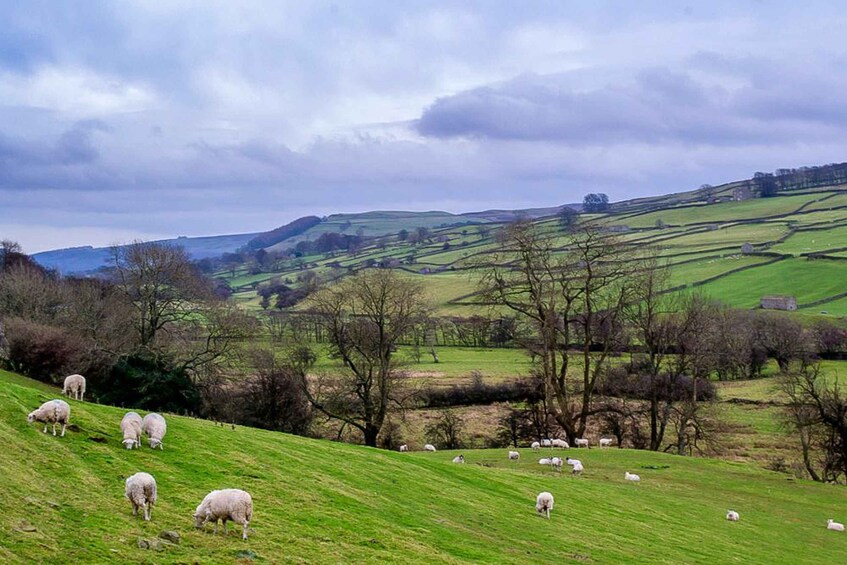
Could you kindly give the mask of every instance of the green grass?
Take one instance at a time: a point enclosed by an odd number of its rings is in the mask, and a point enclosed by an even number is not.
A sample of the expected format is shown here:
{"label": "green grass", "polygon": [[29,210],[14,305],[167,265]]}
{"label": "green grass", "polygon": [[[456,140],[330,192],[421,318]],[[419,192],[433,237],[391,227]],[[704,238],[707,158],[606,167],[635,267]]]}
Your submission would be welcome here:
{"label": "green grass", "polygon": [[[586,470],[581,479],[546,471],[535,462],[537,455],[525,448],[517,465],[506,461],[505,450],[464,451],[467,465],[452,465],[450,452],[402,454],[239,427],[233,430],[200,420],[170,416],[164,451],[122,449],[117,427],[124,410],[71,401],[73,430],[64,438],[45,435],[25,421],[26,412],[59,392],[7,373],[0,373],[0,438],[3,442],[0,463],[4,488],[0,492],[0,558],[9,563],[103,563],[107,562],[206,563],[236,562],[237,551],[250,550],[258,555],[256,562],[325,563],[377,562],[418,563],[544,562],[709,563],[741,560],[746,563],[774,563],[788,558],[797,563],[842,563],[847,561],[847,536],[825,530],[826,518],[844,519],[847,489],[795,480],[745,464],[618,449],[579,451]],[[252,492],[255,509],[249,541],[242,541],[234,531],[227,537],[193,529],[190,513],[210,489],[235,486]],[[160,500],[149,524],[134,517],[123,495],[123,478],[142,469],[157,477]],[[154,537],[165,528],[179,531],[183,542],[159,552],[137,549],[137,539]],[[552,492],[557,500],[550,521],[535,516],[533,499],[542,489]],[[742,519],[736,525],[723,520],[727,507],[740,511]],[[624,470],[641,474],[640,485],[623,481]],[[35,525],[37,532],[23,531],[25,524]]]}
{"label": "green grass", "polygon": [[767,258],[751,256],[732,255],[724,257],[706,259],[674,266],[670,271],[669,285],[674,286],[696,282],[742,267],[756,265],[768,260]]}
{"label": "green grass", "polygon": [[[847,272],[847,265],[840,262],[820,260],[815,262],[804,259],[788,259],[779,262],[736,273],[698,287],[704,294],[732,306],[749,308],[758,306],[760,300],[763,295],[776,294],[794,295],[800,304],[832,296],[845,291],[844,277]],[[826,309],[826,305],[815,308]]]}
{"label": "green grass", "polygon": [[730,202],[683,208],[670,208],[637,216],[621,217],[616,223],[624,224],[634,228],[655,226],[657,219],[669,225],[683,225],[707,222],[724,222],[766,217],[793,212],[806,203],[821,198],[821,193],[812,195],[802,195],[784,196],[762,199],[753,199],[740,202]]}
{"label": "green grass", "polygon": [[823,251],[827,249],[847,247],[847,225],[826,230],[802,231],[796,232],[785,241],[771,248],[772,251],[795,254]]}

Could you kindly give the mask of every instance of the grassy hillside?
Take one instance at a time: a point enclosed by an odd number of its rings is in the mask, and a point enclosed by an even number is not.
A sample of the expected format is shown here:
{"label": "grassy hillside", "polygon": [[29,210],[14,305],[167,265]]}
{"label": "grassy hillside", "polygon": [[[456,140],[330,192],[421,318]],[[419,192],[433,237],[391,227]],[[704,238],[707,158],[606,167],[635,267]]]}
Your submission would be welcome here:
{"label": "grassy hillside", "polygon": [[[847,276],[847,190],[843,185],[797,193],[788,192],[772,198],[710,204],[694,200],[648,200],[652,207],[614,208],[610,213],[585,216],[581,219],[618,231],[622,241],[635,248],[654,247],[671,267],[671,285],[696,289],[734,306],[755,308],[765,294],[793,294],[804,312],[818,316],[822,310],[834,315],[845,315],[843,282]],[[276,271],[250,274],[247,269],[218,273],[234,288],[238,302],[248,308],[259,309],[256,286],[275,278],[294,280],[305,268],[323,276],[330,273],[332,265],[340,266],[343,272],[355,271],[373,263],[391,264],[423,282],[433,296],[439,314],[466,316],[488,313],[488,307],[477,303],[474,266],[484,266],[498,249],[497,232],[505,223],[490,222],[484,226],[460,226],[432,229],[430,240],[415,244],[395,238],[384,239],[377,245],[366,246],[355,255],[341,254],[309,256]],[[535,219],[540,230],[556,235],[555,245],[565,248],[569,240],[553,218]],[[412,221],[401,227],[414,228]],[[386,219],[374,215],[373,222]],[[808,259],[810,254],[825,258]]]}
{"label": "grassy hillside", "polygon": [[[747,465],[618,449],[579,451],[587,471],[580,479],[543,470],[527,448],[517,465],[505,460],[505,450],[466,451],[467,465],[450,464],[453,453],[395,453],[244,428],[222,428],[206,421],[170,416],[164,451],[122,449],[117,427],[123,410],[72,401],[72,428],[64,439],[45,435],[25,421],[26,413],[58,391],[8,373],[0,373],[0,471],[4,481],[0,496],[0,559],[9,563],[93,563],[97,562],[232,563],[248,549],[258,562],[335,563],[364,562],[501,562],[694,563],[719,562],[772,563],[786,559],[799,563],[847,563],[847,535],[825,530],[826,518],[847,519],[847,489],[795,480]],[[191,512],[210,489],[236,486],[252,492],[256,509],[249,541],[243,542],[233,530],[227,538],[192,529]],[[158,480],[160,501],[149,524],[133,517],[123,494],[123,478],[139,470],[151,472]],[[167,528],[181,533],[182,543],[157,552],[137,548],[138,538],[151,538]],[[534,496],[543,489],[557,497],[551,521],[535,516]],[[723,516],[729,507],[741,512],[741,523],[727,523]],[[628,470],[642,475],[641,484],[624,483],[623,472]]]}

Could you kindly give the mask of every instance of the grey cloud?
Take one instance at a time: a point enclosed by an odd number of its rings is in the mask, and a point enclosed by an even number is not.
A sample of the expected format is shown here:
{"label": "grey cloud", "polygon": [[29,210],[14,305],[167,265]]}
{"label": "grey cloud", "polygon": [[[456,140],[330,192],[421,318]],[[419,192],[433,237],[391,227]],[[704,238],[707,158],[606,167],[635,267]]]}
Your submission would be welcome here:
{"label": "grey cloud", "polygon": [[438,99],[422,113],[416,127],[422,135],[437,138],[465,137],[483,139],[511,139],[560,142],[574,144],[616,144],[628,142],[672,142],[720,145],[743,145],[751,143],[770,143],[776,138],[792,136],[811,141],[832,135],[833,128],[843,131],[847,126],[847,100],[840,96],[846,86],[843,73],[820,65],[813,69],[789,68],[768,61],[765,66],[759,60],[757,70],[749,75],[744,73],[747,61],[735,62],[705,55],[695,61],[700,65],[731,73],[737,78],[751,78],[748,84],[733,88],[719,86],[697,78],[690,72],[658,67],[642,70],[632,81],[583,92],[568,82],[568,75],[522,76],[503,84],[475,89]]}

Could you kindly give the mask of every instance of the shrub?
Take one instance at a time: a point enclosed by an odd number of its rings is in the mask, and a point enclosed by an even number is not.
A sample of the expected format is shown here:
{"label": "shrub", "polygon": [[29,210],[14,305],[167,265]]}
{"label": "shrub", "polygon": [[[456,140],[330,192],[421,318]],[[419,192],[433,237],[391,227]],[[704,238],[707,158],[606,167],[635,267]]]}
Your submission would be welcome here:
{"label": "shrub", "polygon": [[10,369],[44,382],[58,382],[62,376],[74,371],[83,356],[84,346],[82,340],[73,336],[63,329],[18,318],[6,319],[5,328],[8,352],[8,362]]}

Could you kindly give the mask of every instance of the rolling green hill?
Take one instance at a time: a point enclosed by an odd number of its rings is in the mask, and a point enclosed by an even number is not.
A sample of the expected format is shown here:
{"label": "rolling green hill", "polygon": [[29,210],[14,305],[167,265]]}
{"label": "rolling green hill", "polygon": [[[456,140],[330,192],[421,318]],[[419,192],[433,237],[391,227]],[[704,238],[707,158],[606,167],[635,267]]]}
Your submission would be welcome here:
{"label": "rolling green hill", "polygon": [[[764,294],[794,294],[801,310],[810,314],[847,315],[847,285],[847,186],[838,185],[803,191],[788,191],[771,198],[756,198],[737,202],[720,200],[710,204],[688,192],[686,198],[641,199],[638,206],[614,206],[609,213],[584,215],[581,219],[617,233],[622,241],[635,248],[654,247],[671,267],[671,283],[682,291],[697,290],[733,306],[755,308]],[[477,303],[473,267],[486,264],[498,248],[497,233],[504,223],[491,221],[484,226],[456,226],[432,229],[429,239],[415,244],[392,237],[358,250],[355,255],[340,253],[304,257],[267,272],[250,275],[246,269],[219,273],[236,292],[236,299],[247,308],[259,309],[258,286],[273,279],[293,281],[306,269],[332,278],[373,264],[390,265],[420,279],[431,292],[440,314],[468,316],[484,312],[487,307]],[[553,217],[535,219],[538,228],[556,236],[556,244],[565,248],[569,241]],[[411,222],[404,227],[415,228]]]}
{"label": "rolling green hill", "polygon": [[[795,563],[847,563],[847,535],[826,530],[827,518],[847,519],[847,491],[840,487],[795,480],[750,465],[629,450],[597,449],[578,451],[586,469],[583,478],[561,475],[536,464],[537,454],[523,448],[520,463],[507,462],[505,450],[465,451],[466,465],[451,464],[454,453],[396,453],[245,428],[223,428],[207,421],[170,416],[164,451],[122,449],[118,427],[122,409],[72,401],[72,425],[65,439],[42,434],[37,426],[26,424],[26,413],[59,391],[12,374],[0,371],[0,470],[4,479],[0,495],[0,559],[7,563],[96,563],[117,562],[196,563],[355,563],[374,562],[421,563],[540,562],[642,563],[773,563],[787,559]],[[249,539],[245,543],[232,529],[228,538],[192,528],[191,512],[209,490],[223,487],[243,488],[253,495],[255,510]],[[160,500],[148,524],[131,515],[130,503],[123,499],[123,478],[139,470],[151,472],[158,481]],[[161,530],[177,530],[182,543],[155,551],[138,548],[138,538],[154,538]],[[546,489],[556,498],[551,521],[535,516],[535,495]],[[741,522],[729,523],[723,518],[728,507],[741,513]],[[638,485],[623,480],[624,470],[642,475]]]}

